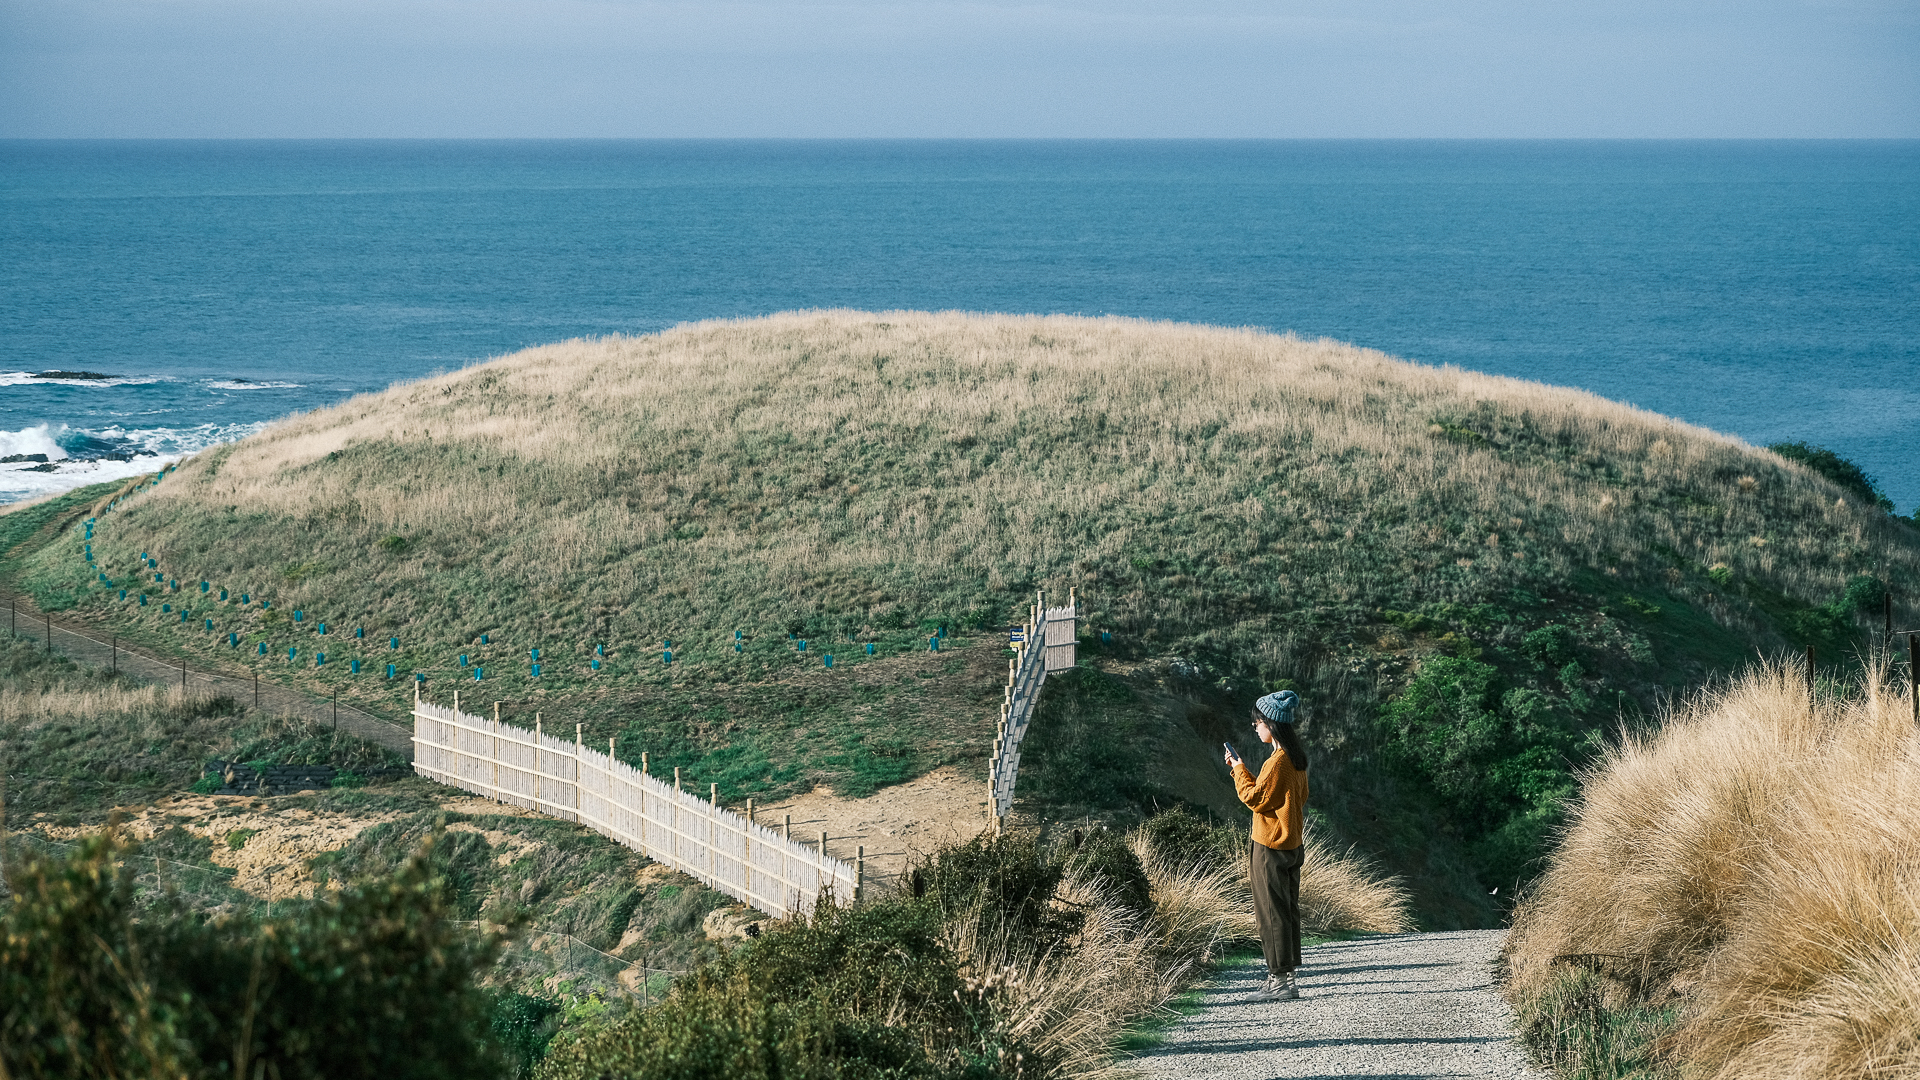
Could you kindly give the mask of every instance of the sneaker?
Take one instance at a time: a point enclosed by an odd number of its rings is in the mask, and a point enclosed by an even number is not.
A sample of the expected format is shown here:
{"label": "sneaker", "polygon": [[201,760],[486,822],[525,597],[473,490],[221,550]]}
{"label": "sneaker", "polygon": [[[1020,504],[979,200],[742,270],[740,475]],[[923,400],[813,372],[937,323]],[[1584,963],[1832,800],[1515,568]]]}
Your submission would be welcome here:
{"label": "sneaker", "polygon": [[1271,993],[1276,1000],[1296,1000],[1299,996],[1295,975],[1291,971],[1278,978],[1269,980],[1277,985]]}
{"label": "sneaker", "polygon": [[1269,997],[1278,997],[1284,984],[1279,976],[1269,974],[1265,980],[1262,993]]}

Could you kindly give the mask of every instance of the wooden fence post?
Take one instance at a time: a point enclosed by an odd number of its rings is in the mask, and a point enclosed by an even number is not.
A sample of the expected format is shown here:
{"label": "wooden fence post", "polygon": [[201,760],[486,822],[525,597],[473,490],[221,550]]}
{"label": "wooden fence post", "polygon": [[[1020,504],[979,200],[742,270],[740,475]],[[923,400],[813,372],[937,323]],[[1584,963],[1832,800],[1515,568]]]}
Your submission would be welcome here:
{"label": "wooden fence post", "polygon": [[1913,715],[1916,725],[1920,725],[1920,633],[1909,633],[1909,673]]}
{"label": "wooden fence post", "polygon": [[575,763],[574,769],[575,806],[577,819],[582,816],[583,801],[582,790],[584,784],[583,767],[583,724],[576,724],[576,748],[574,758]]}
{"label": "wooden fence post", "polygon": [[1817,693],[1816,674],[1816,652],[1814,646],[1809,645],[1806,650],[1807,683],[1809,694],[1810,709],[1817,703],[1816,697]]}
{"label": "wooden fence post", "polygon": [[536,811],[544,813],[544,805],[542,801],[543,757],[544,744],[541,714],[536,711],[536,728],[534,774],[535,786],[534,798]]}
{"label": "wooden fence post", "polygon": [[856,848],[855,873],[855,882],[853,894],[853,898],[856,903],[861,901],[864,881],[864,846],[862,845]]}

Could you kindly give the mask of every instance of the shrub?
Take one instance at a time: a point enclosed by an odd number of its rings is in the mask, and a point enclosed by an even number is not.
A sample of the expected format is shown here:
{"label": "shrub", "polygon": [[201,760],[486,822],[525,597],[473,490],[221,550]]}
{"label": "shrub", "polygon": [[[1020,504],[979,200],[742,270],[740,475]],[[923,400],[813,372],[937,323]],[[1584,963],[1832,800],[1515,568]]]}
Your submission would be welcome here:
{"label": "shrub", "polygon": [[1144,916],[1153,910],[1153,900],[1151,886],[1140,859],[1121,832],[1101,827],[1086,835],[1064,866],[1064,872],[1095,883],[1120,909]]}
{"label": "shrub", "polygon": [[1879,489],[1875,480],[1856,464],[1828,449],[1801,441],[1787,441],[1768,445],[1767,449],[1783,457],[1806,466],[1863,501],[1891,513],[1895,507],[1892,501]]}
{"label": "shrub", "polygon": [[213,923],[152,906],[134,917],[131,878],[123,863],[134,850],[109,833],[89,835],[59,859],[30,853],[9,868],[16,895],[0,923],[0,1059],[8,1075],[69,1077],[251,1075],[305,1078],[371,1076],[423,1078],[493,1076],[503,1063],[486,1030],[487,1001],[472,979],[498,952],[499,938],[474,934],[450,919],[443,883],[431,874],[425,849],[396,873],[266,919],[244,914]]}
{"label": "shrub", "polygon": [[1376,722],[1387,760],[1402,774],[1426,785],[1450,806],[1494,882],[1529,877],[1528,867],[1557,819],[1559,803],[1573,789],[1572,766],[1589,752],[1588,740],[1581,739],[1572,714],[1540,690],[1506,686],[1495,667],[1470,659],[1434,656],[1426,660],[1406,689],[1383,708]]}
{"label": "shrub", "polygon": [[977,911],[997,931],[1042,943],[1043,947],[1063,940],[1080,926],[1080,914],[1058,908],[1052,904],[1064,876],[1064,867],[1031,838],[1007,834],[996,837],[978,836],[966,843],[944,847],[925,866],[915,869],[924,885],[925,898],[950,918]]}
{"label": "shrub", "polygon": [[1209,823],[1185,808],[1176,808],[1150,816],[1140,827],[1143,840],[1157,856],[1172,866],[1199,865],[1209,869],[1244,869],[1249,839],[1245,829]]}
{"label": "shrub", "polygon": [[832,1077],[848,1080],[1018,1076],[1027,1061],[1040,1062],[1030,1049],[1010,1042],[986,996],[968,982],[943,939],[941,912],[931,898],[885,901],[852,908],[839,907],[828,896],[810,917],[788,922],[684,977],[658,1007],[630,1015],[605,1029],[554,1048],[539,1074],[548,1080],[596,1077],[644,1077],[662,1080],[808,1080]]}

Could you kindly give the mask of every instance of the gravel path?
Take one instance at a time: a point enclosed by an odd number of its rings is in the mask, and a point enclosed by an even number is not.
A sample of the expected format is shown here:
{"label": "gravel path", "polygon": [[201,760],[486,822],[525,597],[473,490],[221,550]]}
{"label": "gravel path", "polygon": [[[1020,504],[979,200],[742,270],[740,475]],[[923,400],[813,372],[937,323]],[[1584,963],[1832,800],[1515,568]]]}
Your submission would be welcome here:
{"label": "gravel path", "polygon": [[1258,958],[1226,971],[1206,986],[1202,1011],[1175,1025],[1161,1046],[1143,1054],[1133,1063],[1149,1080],[1276,1080],[1280,1078],[1547,1078],[1551,1074],[1532,1068],[1513,1034],[1511,1010],[1493,988],[1492,966],[1507,932],[1486,930],[1376,937],[1307,948],[1298,976],[1301,998],[1291,1001],[1268,1000],[1261,992],[1266,967]]}

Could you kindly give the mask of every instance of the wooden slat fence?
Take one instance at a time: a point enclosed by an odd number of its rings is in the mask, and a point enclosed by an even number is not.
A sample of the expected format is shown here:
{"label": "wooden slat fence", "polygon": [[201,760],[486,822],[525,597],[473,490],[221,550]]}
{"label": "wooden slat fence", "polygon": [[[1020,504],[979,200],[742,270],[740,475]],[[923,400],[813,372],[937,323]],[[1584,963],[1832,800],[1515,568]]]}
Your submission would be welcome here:
{"label": "wooden slat fence", "polygon": [[563,820],[579,822],[644,855],[773,916],[783,918],[810,911],[825,889],[846,900],[859,896],[860,868],[799,842],[587,746],[581,740],[579,727],[572,742],[418,699],[414,711],[414,769],[420,776]]}
{"label": "wooden slat fence", "polygon": [[1021,636],[1022,640],[1014,644],[1018,656],[1009,661],[1009,677],[989,769],[989,812],[996,832],[1011,811],[1020,760],[1020,747],[1038,704],[1042,688],[1048,673],[1075,667],[1077,646],[1077,599],[1071,590],[1067,607],[1046,608],[1043,595],[1037,597]]}

